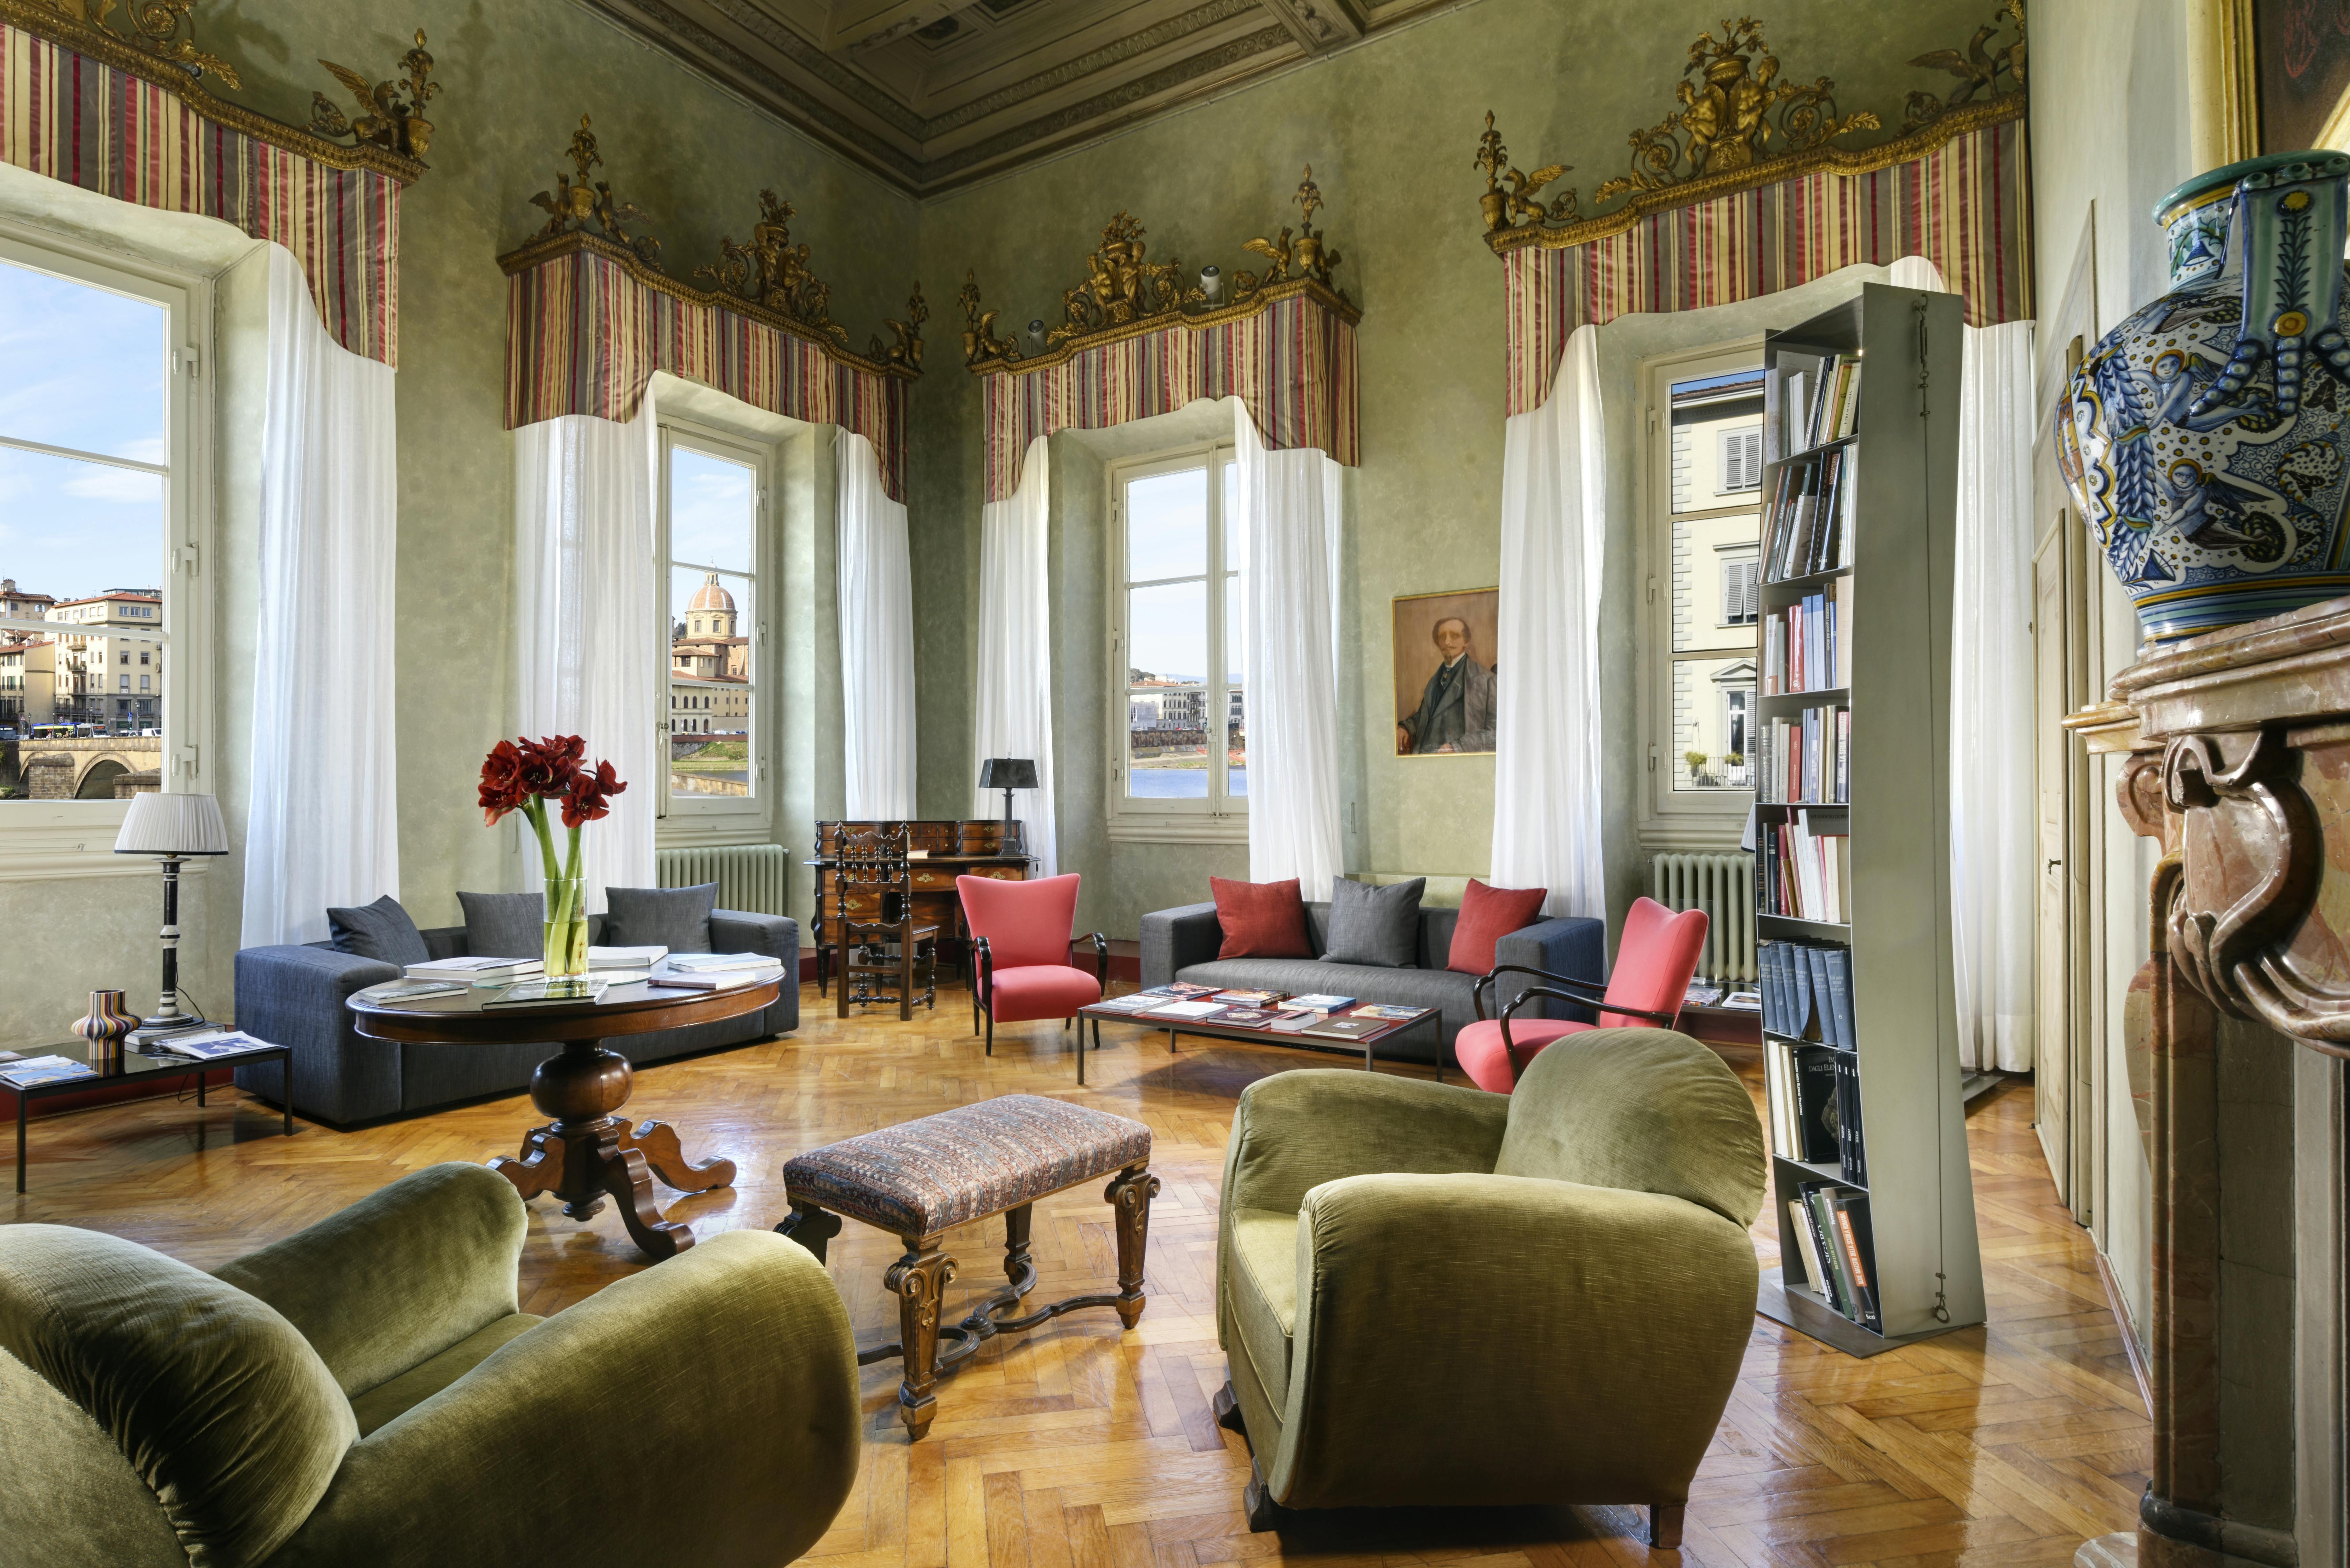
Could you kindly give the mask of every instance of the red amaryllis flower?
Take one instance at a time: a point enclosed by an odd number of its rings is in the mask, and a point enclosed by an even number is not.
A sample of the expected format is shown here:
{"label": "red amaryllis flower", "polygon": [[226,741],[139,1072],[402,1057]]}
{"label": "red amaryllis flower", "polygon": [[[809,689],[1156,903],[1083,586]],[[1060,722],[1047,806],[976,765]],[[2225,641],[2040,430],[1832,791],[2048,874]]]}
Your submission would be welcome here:
{"label": "red amaryllis flower", "polygon": [[523,780],[523,756],[513,742],[501,741],[484,759],[478,796],[487,824],[494,826],[506,814],[520,808],[531,795]]}
{"label": "red amaryllis flower", "polygon": [[628,785],[618,778],[609,761],[599,761],[592,772],[583,769],[577,774],[562,802],[562,820],[567,828],[577,828],[608,815],[610,797],[625,791]]}
{"label": "red amaryllis flower", "polygon": [[525,739],[520,742],[521,778],[531,794],[549,799],[567,794],[584,756],[584,740],[577,735],[544,737],[535,742]]}

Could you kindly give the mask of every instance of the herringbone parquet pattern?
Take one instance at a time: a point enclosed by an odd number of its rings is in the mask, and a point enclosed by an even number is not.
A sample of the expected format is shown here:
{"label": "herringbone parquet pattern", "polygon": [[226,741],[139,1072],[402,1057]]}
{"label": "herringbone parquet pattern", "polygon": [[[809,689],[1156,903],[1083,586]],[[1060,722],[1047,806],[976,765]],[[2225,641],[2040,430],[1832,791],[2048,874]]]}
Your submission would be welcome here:
{"label": "herringbone parquet pattern", "polygon": [[[1225,1376],[1213,1325],[1213,1227],[1223,1144],[1237,1093],[1263,1074],[1346,1059],[1189,1041],[1171,1056],[1161,1035],[1110,1026],[1080,1095],[1066,1035],[1053,1024],[1007,1026],[983,1058],[957,992],[942,992],[937,1014],[903,1025],[883,1012],[839,1023],[808,989],[795,1037],[643,1070],[630,1112],[677,1123],[693,1158],[721,1151],[741,1162],[737,1186],[672,1205],[702,1234],[783,1218],[782,1163],[801,1148],[1008,1091],[1072,1096],[1150,1124],[1163,1189],[1153,1209],[1145,1319],[1128,1335],[1107,1312],[1081,1314],[991,1346],[942,1389],[931,1437],[910,1446],[895,1420],[895,1363],[867,1368],[868,1445],[860,1484],[813,1560],[821,1568],[1194,1568],[1288,1558],[1338,1568],[1440,1563],[1467,1568],[1672,1563],[1791,1568],[2064,1565],[2082,1539],[2131,1527],[2148,1460],[2148,1425],[2085,1237],[2056,1202],[2030,1127],[2030,1089],[2012,1085],[1979,1105],[1969,1122],[1991,1324],[1857,1362],[1758,1318],[1742,1378],[1695,1490],[1681,1553],[1648,1553],[1633,1508],[1431,1511],[1316,1518],[1283,1536],[1250,1534],[1239,1509],[1246,1449],[1212,1422],[1208,1401]],[[87,1225],[130,1237],[204,1267],[279,1237],[422,1165],[513,1152],[534,1114],[523,1095],[345,1135],[305,1124],[281,1139],[275,1114],[225,1093],[206,1111],[167,1101],[104,1107],[35,1124],[31,1194],[14,1200],[13,1218]],[[523,1259],[525,1308],[550,1314],[642,1265],[610,1211],[580,1225],[539,1200]],[[1038,1207],[1039,1301],[1107,1287],[1116,1272],[1108,1210],[1088,1188]],[[830,1253],[863,1344],[896,1338],[894,1302],[879,1286],[897,1243],[851,1223]],[[956,1235],[952,1313],[1000,1279],[1001,1230],[981,1225]],[[1757,1063],[1730,1053],[1752,1087]]]}

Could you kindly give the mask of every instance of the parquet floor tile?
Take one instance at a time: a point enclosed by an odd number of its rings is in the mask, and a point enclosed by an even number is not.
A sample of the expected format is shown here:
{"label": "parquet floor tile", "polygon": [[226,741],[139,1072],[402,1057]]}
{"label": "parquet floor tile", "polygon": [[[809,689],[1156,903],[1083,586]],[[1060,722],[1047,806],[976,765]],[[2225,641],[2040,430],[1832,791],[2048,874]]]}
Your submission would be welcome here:
{"label": "parquet floor tile", "polygon": [[[694,1158],[721,1151],[739,1162],[737,1185],[668,1206],[702,1235],[783,1218],[782,1164],[799,1150],[1004,1092],[1048,1094],[1124,1113],[1152,1126],[1162,1190],[1153,1209],[1144,1321],[1125,1334],[1109,1313],[1079,1314],[988,1346],[942,1388],[930,1437],[910,1446],[896,1420],[894,1363],[865,1369],[866,1457],[857,1489],[809,1560],[819,1568],[2059,1568],[2085,1537],[2130,1528],[2149,1459],[2148,1421],[2086,1239],[2056,1200],[2032,1130],[2030,1086],[2011,1084],[1976,1105],[1968,1123],[1991,1322],[1861,1363],[1758,1317],[1740,1383],[1692,1490],[1684,1549],[1659,1554],[1642,1546],[1643,1511],[1629,1506],[1388,1511],[1315,1516],[1279,1534],[1251,1534],[1240,1508],[1246,1447],[1214,1424],[1209,1402],[1225,1376],[1214,1324],[1214,1229],[1224,1144],[1236,1096],[1256,1077],[1298,1066],[1345,1066],[1345,1058],[1188,1040],[1170,1056],[1161,1036],[1112,1026],[1078,1090],[1070,1036],[1053,1024],[1005,1026],[988,1057],[952,991],[932,1016],[837,1019],[808,987],[795,1035],[639,1071],[630,1114],[674,1122]],[[224,1093],[207,1109],[168,1099],[100,1107],[35,1122],[30,1195],[14,1199],[11,1218],[100,1228],[208,1268],[289,1233],[421,1166],[513,1153],[535,1115],[522,1094],[348,1133],[300,1123],[287,1140],[266,1106]],[[533,1206],[520,1290],[525,1311],[554,1314],[644,1266],[612,1212],[574,1223],[543,1199]],[[1033,1226],[1038,1301],[1104,1289],[1116,1273],[1110,1211],[1090,1187],[1040,1203]],[[895,1302],[879,1286],[898,1243],[853,1223],[831,1246],[832,1269],[862,1344],[896,1338]],[[1000,1225],[953,1231],[948,1245],[962,1264],[947,1305],[956,1315],[1001,1275]],[[1775,1222],[1766,1213],[1755,1229],[1758,1256],[1775,1263]],[[1758,1055],[1723,1052],[1759,1098]]]}

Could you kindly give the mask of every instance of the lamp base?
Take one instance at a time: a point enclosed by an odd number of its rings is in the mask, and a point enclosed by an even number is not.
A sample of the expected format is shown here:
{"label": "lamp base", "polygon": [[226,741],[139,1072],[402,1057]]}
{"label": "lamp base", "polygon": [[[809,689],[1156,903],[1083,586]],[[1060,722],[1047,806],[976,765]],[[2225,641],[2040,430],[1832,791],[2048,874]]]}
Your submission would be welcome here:
{"label": "lamp base", "polygon": [[126,1038],[125,1044],[135,1052],[144,1044],[161,1043],[193,1032],[220,1027],[210,1020],[183,1014],[150,1018]]}

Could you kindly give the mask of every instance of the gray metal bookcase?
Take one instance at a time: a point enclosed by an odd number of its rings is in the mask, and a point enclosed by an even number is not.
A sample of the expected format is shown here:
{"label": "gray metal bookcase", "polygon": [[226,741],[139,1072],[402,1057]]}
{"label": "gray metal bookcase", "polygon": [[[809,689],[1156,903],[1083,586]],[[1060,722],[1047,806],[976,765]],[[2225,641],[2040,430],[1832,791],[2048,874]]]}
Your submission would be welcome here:
{"label": "gray metal bookcase", "polygon": [[[1762,1271],[1760,1314],[1859,1356],[1983,1321],[1985,1310],[1958,1060],[1951,938],[1949,837],[1950,647],[1962,330],[1961,301],[1955,295],[1866,285],[1858,299],[1765,339],[1765,365],[1775,372],[1782,353],[1861,355],[1857,432],[1842,444],[1858,451],[1851,566],[1762,585],[1763,617],[1849,577],[1850,688],[1757,697],[1760,724],[1832,701],[1849,703],[1849,923],[1829,924],[1757,912],[1757,938],[1844,945],[1850,950],[1853,1028],[1882,1335],[1848,1320],[1809,1287],[1788,1203],[1804,1183],[1840,1180],[1837,1167],[1803,1164],[1773,1148],[1770,1193],[1781,1240],[1782,1267]],[[1816,460],[1781,451],[1780,376],[1767,377],[1764,494],[1773,496],[1781,465]],[[1794,805],[1757,805],[1757,889],[1762,892],[1762,832],[1802,809]]]}

